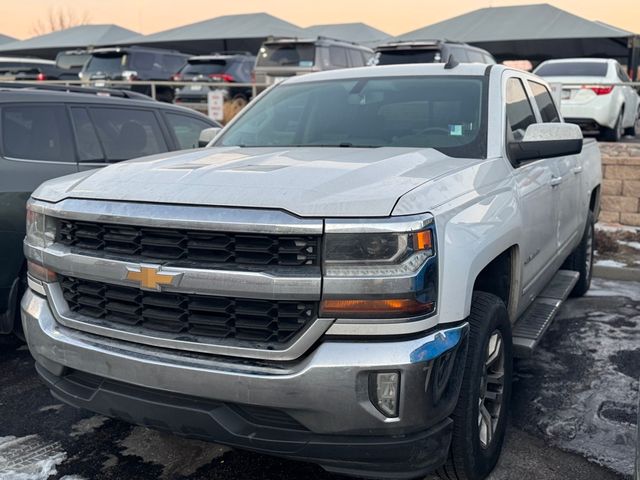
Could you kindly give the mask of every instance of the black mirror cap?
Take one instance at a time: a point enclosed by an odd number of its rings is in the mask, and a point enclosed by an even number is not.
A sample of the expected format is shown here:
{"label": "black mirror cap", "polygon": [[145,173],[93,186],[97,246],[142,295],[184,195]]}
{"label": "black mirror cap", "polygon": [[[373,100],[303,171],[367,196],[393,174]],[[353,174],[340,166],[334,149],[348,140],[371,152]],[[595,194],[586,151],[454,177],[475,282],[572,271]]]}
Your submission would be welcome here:
{"label": "black mirror cap", "polygon": [[545,158],[549,158],[570,155],[575,155],[581,153],[583,145],[583,138],[577,139],[549,140],[540,141],[518,142],[512,142],[508,144],[509,156],[512,161],[521,162]]}

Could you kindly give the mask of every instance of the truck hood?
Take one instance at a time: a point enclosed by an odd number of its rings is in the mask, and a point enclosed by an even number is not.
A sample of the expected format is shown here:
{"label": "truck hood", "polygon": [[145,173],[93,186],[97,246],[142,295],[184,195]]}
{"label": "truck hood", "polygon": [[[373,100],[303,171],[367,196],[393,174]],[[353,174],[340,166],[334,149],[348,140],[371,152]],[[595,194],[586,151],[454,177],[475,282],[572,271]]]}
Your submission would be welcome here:
{"label": "truck hood", "polygon": [[433,149],[391,148],[296,148],[292,149],[270,148],[213,147],[205,149],[163,154],[115,164],[102,169],[85,172],[46,182],[33,194],[34,198],[50,202],[56,202],[69,198],[194,205],[247,207],[281,209],[302,216],[389,216],[400,197],[421,184],[471,166],[480,161],[449,157]]}

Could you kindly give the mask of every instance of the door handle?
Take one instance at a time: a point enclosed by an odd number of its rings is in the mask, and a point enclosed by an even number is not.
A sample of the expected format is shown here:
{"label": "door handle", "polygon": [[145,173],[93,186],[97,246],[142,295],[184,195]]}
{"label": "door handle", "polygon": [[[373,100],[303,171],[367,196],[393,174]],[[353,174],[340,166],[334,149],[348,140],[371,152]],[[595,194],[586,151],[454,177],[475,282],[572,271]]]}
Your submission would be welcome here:
{"label": "door handle", "polygon": [[582,165],[577,167],[571,169],[571,170],[575,175],[582,173],[583,169]]}
{"label": "door handle", "polygon": [[552,187],[556,187],[560,185],[563,181],[563,178],[561,177],[554,177],[556,176],[552,177],[549,183]]}

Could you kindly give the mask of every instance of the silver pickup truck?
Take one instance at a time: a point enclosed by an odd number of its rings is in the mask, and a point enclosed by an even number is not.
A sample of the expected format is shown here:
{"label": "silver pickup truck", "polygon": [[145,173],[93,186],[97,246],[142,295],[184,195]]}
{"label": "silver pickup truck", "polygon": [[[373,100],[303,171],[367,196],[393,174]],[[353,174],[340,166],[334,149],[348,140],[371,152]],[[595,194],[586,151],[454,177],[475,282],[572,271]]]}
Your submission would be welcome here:
{"label": "silver pickup truck", "polygon": [[317,463],[330,471],[376,478],[413,478],[435,470],[445,479],[483,479],[494,468],[502,448],[511,389],[513,355],[530,355],[565,299],[586,293],[591,281],[594,222],[598,215],[601,178],[600,154],[596,142],[583,140],[579,127],[563,123],[543,79],[501,66],[447,63],[340,70],[296,77],[268,90],[212,140],[208,148],[144,158],[47,182],[30,199],[25,253],[29,261],[29,289],[22,302],[23,327],[39,373],[56,397],[67,403],[139,424],[238,447]]}

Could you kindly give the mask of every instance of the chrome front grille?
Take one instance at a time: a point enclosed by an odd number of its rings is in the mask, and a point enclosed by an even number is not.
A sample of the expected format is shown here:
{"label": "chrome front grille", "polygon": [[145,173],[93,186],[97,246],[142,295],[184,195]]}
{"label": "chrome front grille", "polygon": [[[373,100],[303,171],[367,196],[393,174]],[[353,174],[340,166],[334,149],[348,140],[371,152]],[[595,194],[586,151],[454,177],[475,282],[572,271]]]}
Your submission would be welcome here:
{"label": "chrome front grille", "polygon": [[183,294],[167,292],[148,292],[137,288],[92,281],[61,275],[60,285],[69,310],[87,319],[93,319],[108,324],[111,328],[134,327],[150,335],[154,332],[169,334],[177,340],[193,337],[258,342],[262,344],[285,344],[316,319],[318,304],[312,301],[280,301]]}
{"label": "chrome front grille", "polygon": [[140,262],[164,262],[169,261],[190,262],[200,264],[230,264],[264,266],[312,266],[319,265],[320,235],[293,235],[221,232],[166,228],[156,228],[61,219],[58,224],[57,242],[83,252],[104,252],[120,258]]}

